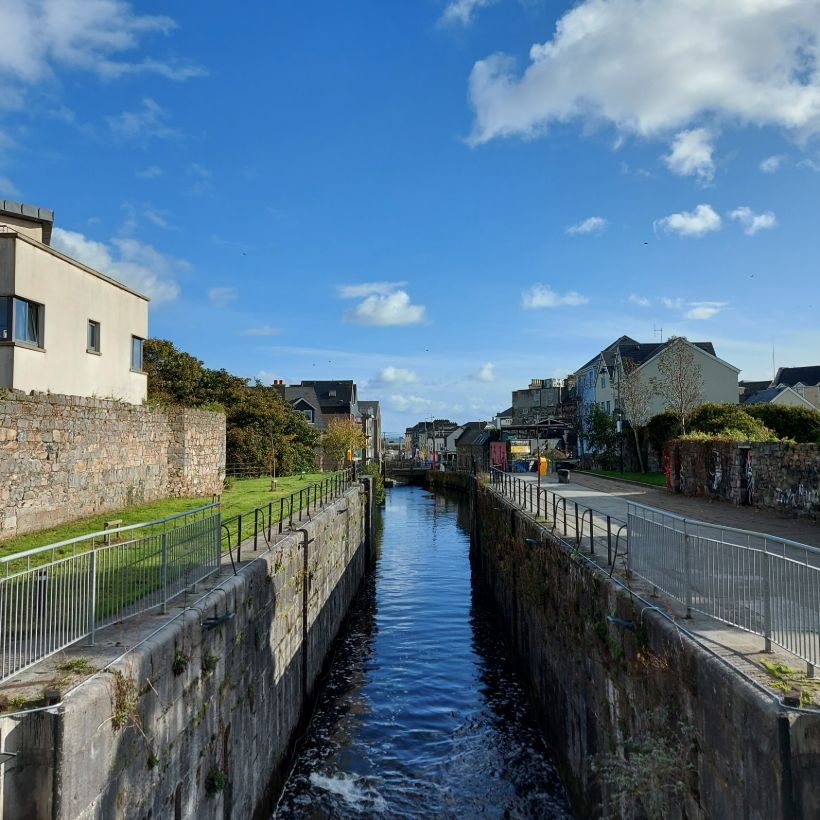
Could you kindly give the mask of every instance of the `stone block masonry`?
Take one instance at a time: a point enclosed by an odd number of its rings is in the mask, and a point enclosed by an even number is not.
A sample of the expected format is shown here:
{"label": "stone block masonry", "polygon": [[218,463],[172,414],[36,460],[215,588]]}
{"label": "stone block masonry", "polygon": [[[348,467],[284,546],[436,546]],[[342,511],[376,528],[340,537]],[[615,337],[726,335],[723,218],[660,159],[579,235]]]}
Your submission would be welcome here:
{"label": "stone block masonry", "polygon": [[[475,484],[471,493],[472,523],[472,553],[477,569],[491,589],[528,678],[545,733],[552,744],[579,817],[644,816],[672,818],[750,818],[754,820],[796,820],[820,817],[820,714],[787,708],[766,695],[676,628],[674,624],[538,526],[532,519],[488,488]],[[675,781],[664,810],[621,813],[612,789],[617,776],[601,777],[594,764],[615,753],[625,761],[622,782],[647,798],[660,797],[662,785]],[[602,810],[607,799],[615,802],[614,812]]]}
{"label": "stone block masonry", "polygon": [[752,443],[724,441],[676,440],[669,443],[667,453],[669,465],[667,481],[669,488],[686,495],[698,496],[781,511],[796,516],[820,520],[820,444],[791,444],[778,442]]}
{"label": "stone block masonry", "polygon": [[[324,664],[372,557],[370,478],[304,523],[305,531],[285,535],[234,574],[229,568],[216,587],[185,608],[169,613],[172,620],[159,630],[147,623],[143,643],[68,695],[53,714],[41,711],[14,718],[0,716],[0,733],[4,750],[18,753],[13,766],[4,766],[1,816],[55,820],[108,820],[112,818],[223,818],[227,820],[269,819],[285,775],[290,752]],[[99,634],[98,645],[117,638]]]}
{"label": "stone block masonry", "polygon": [[0,539],[56,525],[65,521],[167,497],[196,496],[221,492],[225,466],[225,416],[219,413],[177,408],[166,411],[108,400],[57,395],[7,391],[0,396]]}

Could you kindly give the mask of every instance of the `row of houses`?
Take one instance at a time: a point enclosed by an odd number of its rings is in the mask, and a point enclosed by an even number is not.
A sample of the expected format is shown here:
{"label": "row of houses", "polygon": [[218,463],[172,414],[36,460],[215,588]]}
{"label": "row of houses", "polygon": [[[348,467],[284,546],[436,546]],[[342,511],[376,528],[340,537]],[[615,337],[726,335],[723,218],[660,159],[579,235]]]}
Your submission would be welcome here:
{"label": "row of houses", "polygon": [[488,470],[490,443],[496,436],[494,423],[487,421],[472,421],[461,424],[445,419],[432,419],[419,422],[411,427],[406,428],[404,440],[404,457],[420,464],[455,466],[462,469],[472,469],[474,464],[478,470]]}

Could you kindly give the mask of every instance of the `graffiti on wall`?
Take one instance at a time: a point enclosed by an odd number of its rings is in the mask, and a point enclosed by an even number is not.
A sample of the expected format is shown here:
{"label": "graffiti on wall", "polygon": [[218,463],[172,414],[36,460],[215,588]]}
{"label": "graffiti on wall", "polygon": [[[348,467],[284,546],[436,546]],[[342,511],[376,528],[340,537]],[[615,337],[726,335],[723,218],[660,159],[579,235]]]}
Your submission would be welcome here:
{"label": "graffiti on wall", "polygon": [[746,503],[750,505],[754,504],[755,485],[753,463],[752,450],[748,449],[746,456],[745,470],[746,488]]}
{"label": "graffiti on wall", "polygon": [[720,453],[717,449],[713,451],[714,459],[714,467],[709,473],[711,489],[713,492],[717,492],[721,484],[723,475]]}
{"label": "graffiti on wall", "polygon": [[801,483],[795,487],[784,489],[776,488],[775,495],[776,502],[779,506],[796,509],[809,510],[820,503],[820,490],[813,488]]}

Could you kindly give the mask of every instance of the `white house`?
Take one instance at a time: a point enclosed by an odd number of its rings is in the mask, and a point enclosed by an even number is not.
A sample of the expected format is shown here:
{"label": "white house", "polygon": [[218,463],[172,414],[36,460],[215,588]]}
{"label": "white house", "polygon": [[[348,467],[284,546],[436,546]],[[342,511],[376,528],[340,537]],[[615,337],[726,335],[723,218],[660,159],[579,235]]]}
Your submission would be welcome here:
{"label": "white house", "polygon": [[147,378],[142,366],[143,345],[148,329],[148,298],[100,272],[94,270],[50,247],[53,213],[49,210],[0,199],[0,387],[22,390],[117,399],[137,404],[147,398]]}

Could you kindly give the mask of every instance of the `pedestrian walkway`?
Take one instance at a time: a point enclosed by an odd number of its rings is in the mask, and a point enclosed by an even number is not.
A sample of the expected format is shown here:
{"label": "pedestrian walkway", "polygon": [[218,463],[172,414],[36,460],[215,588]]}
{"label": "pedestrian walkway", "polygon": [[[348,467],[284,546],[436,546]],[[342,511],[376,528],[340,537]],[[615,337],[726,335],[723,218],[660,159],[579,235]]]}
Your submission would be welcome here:
{"label": "pedestrian walkway", "polygon": [[[675,496],[649,487],[573,473],[573,483],[563,484],[531,474],[516,475],[492,473],[492,486],[575,550],[672,619],[680,629],[775,698],[784,681],[772,677],[771,668],[788,670],[788,682],[802,690],[805,703],[820,707],[820,680],[814,679],[815,666],[820,666],[820,590],[817,583],[820,551],[806,542],[818,543],[817,525],[731,505]],[[627,520],[633,528],[627,556]],[[772,537],[755,536],[752,530],[762,530]],[[765,551],[770,555],[771,567],[766,562]]]}

